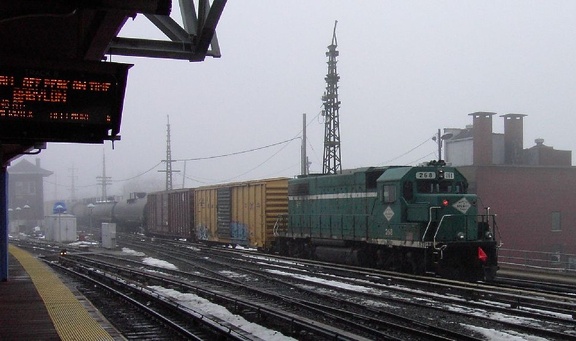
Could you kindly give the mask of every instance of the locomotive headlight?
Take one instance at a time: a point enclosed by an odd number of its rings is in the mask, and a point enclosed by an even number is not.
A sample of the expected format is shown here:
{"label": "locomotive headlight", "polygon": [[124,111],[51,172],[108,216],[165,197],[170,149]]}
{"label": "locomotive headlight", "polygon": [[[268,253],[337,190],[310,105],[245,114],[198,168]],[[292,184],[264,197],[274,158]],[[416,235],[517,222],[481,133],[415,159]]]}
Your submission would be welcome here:
{"label": "locomotive headlight", "polygon": [[443,169],[439,169],[438,172],[438,179],[443,180],[445,176],[444,171]]}
{"label": "locomotive headlight", "polygon": [[457,235],[457,239],[460,240],[464,240],[465,236],[464,232],[459,232]]}
{"label": "locomotive headlight", "polygon": [[490,241],[493,237],[493,236],[492,232],[488,231],[485,233],[485,237],[486,239],[490,239]]}

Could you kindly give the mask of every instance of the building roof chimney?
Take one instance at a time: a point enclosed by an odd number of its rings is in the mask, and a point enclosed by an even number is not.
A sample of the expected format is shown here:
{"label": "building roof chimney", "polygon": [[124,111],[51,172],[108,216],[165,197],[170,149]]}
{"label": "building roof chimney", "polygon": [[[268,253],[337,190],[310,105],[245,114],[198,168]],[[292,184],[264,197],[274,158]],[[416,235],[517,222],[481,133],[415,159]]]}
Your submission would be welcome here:
{"label": "building roof chimney", "polygon": [[504,164],[522,164],[523,140],[523,117],[528,116],[523,114],[508,114],[500,116],[504,118]]}
{"label": "building roof chimney", "polygon": [[473,116],[473,165],[489,165],[493,163],[493,157],[492,120],[492,116],[496,114],[492,112],[475,112],[468,115]]}

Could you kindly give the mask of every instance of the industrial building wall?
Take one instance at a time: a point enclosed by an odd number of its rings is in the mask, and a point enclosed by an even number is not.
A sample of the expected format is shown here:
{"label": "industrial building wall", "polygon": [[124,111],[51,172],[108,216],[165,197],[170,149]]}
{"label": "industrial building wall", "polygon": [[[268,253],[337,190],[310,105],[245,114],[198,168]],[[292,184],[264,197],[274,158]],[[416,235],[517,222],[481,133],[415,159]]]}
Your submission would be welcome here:
{"label": "industrial building wall", "polygon": [[471,183],[471,187],[481,198],[479,205],[491,208],[491,212],[497,214],[497,222],[505,248],[543,252],[558,252],[576,254],[576,201],[573,196],[576,191],[576,167],[541,167],[519,166],[487,166],[475,167],[471,166],[459,168]]}
{"label": "industrial building wall", "polygon": [[453,166],[473,165],[473,141],[472,137],[471,138],[453,141],[445,141],[445,150],[444,157],[445,161]]}

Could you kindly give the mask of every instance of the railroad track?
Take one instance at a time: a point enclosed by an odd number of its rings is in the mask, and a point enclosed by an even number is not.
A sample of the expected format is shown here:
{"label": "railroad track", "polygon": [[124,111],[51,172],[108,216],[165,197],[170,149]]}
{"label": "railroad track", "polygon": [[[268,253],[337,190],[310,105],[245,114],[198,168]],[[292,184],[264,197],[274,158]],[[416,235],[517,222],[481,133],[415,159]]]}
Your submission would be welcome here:
{"label": "railroad track", "polygon": [[[398,278],[398,274],[381,276],[376,272],[363,269],[343,269],[339,266],[314,263],[300,260],[289,260],[252,253],[238,252],[220,248],[203,249],[199,252],[190,251],[190,246],[185,245],[183,249],[170,246],[167,251],[161,252],[161,257],[175,257],[182,260],[193,259],[195,264],[204,262],[204,268],[214,268],[221,265],[220,271],[228,271],[228,276],[242,278],[241,272],[249,273],[251,277],[257,276],[263,272],[284,272],[283,276],[278,280],[300,288],[313,285],[316,291],[320,287],[334,296],[340,295],[349,306],[351,300],[377,302],[392,292],[398,297],[387,297],[387,303],[394,302],[405,305],[414,305],[422,311],[426,308],[442,311],[446,314],[456,315],[461,321],[466,317],[481,325],[489,323],[504,330],[513,330],[530,335],[536,335],[550,339],[561,339],[574,338],[574,323],[571,319],[574,312],[574,302],[573,297],[513,289],[504,289],[481,283],[475,284],[429,279],[406,277]],[[157,252],[162,248],[155,244],[148,252]],[[439,317],[435,320],[454,321],[454,318]],[[499,314],[504,314],[514,321],[507,321]],[[330,281],[338,281],[338,290]],[[175,256],[176,249],[185,253]],[[353,288],[348,290],[342,289],[347,285]],[[326,302],[328,297],[318,298]],[[362,293],[358,290],[367,291]]]}
{"label": "railroad track", "polygon": [[[125,278],[144,278],[150,284],[163,287],[176,288],[181,292],[192,292],[210,299],[250,318],[256,316],[259,322],[274,322],[276,328],[284,332],[288,331],[292,335],[297,335],[300,340],[305,335],[305,339],[324,340],[338,339],[343,340],[365,340],[372,339],[393,340],[398,339],[381,332],[354,322],[353,316],[349,314],[344,319],[334,316],[301,300],[290,298],[273,292],[253,289],[226,279],[217,279],[218,276],[207,277],[196,272],[187,274],[180,271],[162,269],[161,273],[170,273],[173,277],[167,278],[163,275],[151,274],[145,270],[136,270],[132,264],[128,267],[122,267],[106,262],[87,259],[81,256],[80,261],[84,264],[108,271],[114,271]],[[333,320],[337,319],[338,323],[329,325],[325,323],[327,319]],[[123,260],[115,257],[112,262],[118,262]],[[366,334],[373,336],[368,338],[361,335]],[[67,257],[67,261],[78,257]],[[302,309],[306,309],[308,313],[302,313]],[[312,319],[313,315],[322,319]]]}
{"label": "railroad track", "polygon": [[128,340],[172,340],[176,339],[193,340],[252,340],[257,341],[262,339],[253,336],[240,329],[228,325],[208,316],[198,314],[158,295],[154,292],[118,277],[110,275],[96,269],[76,265],[73,269],[54,262],[46,262],[61,273],[71,276],[86,284],[77,288],[96,306],[100,308],[103,313]]}
{"label": "railroad track", "polygon": [[528,289],[546,293],[556,293],[566,295],[572,295],[576,298],[576,275],[572,274],[565,274],[556,272],[536,271],[530,271],[526,269],[510,268],[505,268],[500,270],[499,274],[495,282],[500,286],[521,289]]}
{"label": "railroad track", "polygon": [[[198,277],[206,277],[205,282],[198,285],[224,291],[215,282],[222,281],[253,290],[267,291],[271,296],[283,296],[284,303],[278,303],[276,310],[284,309],[289,310],[296,316],[320,317],[322,322],[336,329],[353,331],[350,336],[354,339],[400,339],[413,338],[462,340],[467,339],[482,339],[481,335],[469,331],[489,325],[491,329],[513,331],[519,335],[535,335],[549,339],[575,339],[574,323],[570,318],[574,311],[573,297],[549,292],[524,289],[495,287],[482,283],[471,284],[402,275],[359,268],[269,256],[258,253],[221,248],[206,248],[185,243],[141,243],[137,240],[128,242],[121,240],[131,247],[171,261],[193,273],[193,277],[164,269],[154,269],[189,282],[198,281]],[[260,314],[257,306],[234,307],[234,303],[223,303],[239,311],[243,310],[254,320],[271,319]],[[428,332],[427,336],[407,336],[399,331],[403,324],[420,327]],[[318,339],[315,330],[307,331],[303,326],[293,326],[288,330],[302,340],[307,335]],[[261,293],[247,296],[249,301],[261,306],[271,306],[272,299]],[[439,321],[454,325],[466,325],[467,335],[461,329],[441,331],[442,327],[437,325]],[[106,259],[103,263],[126,262],[126,255],[120,259],[105,255],[94,255],[89,256]],[[149,283],[156,283],[144,269],[142,273],[132,276],[144,278]],[[406,315],[418,316],[410,320],[389,312],[401,310]],[[133,269],[144,267],[141,260],[136,259],[128,265]],[[307,314],[292,309],[296,304],[307,308]],[[238,296],[240,289],[234,289],[231,297]],[[191,287],[182,287],[181,291],[196,290]],[[205,297],[213,297],[214,293],[206,292]],[[550,305],[557,305],[558,310],[550,309]],[[254,283],[259,283],[259,289],[254,287]],[[386,318],[388,325],[381,323]],[[164,283],[168,287],[177,285]],[[356,325],[348,323],[355,320]],[[286,326],[274,326],[280,329]]]}
{"label": "railroad track", "polygon": [[[350,298],[334,292],[334,287],[317,283],[314,288],[306,289],[307,284],[305,280],[295,281],[267,271],[250,270],[245,267],[233,268],[228,264],[206,260],[203,255],[191,262],[184,258],[174,258],[174,256],[164,255],[166,257],[171,257],[180,264],[187,264],[196,276],[200,273],[228,282],[232,281],[243,286],[248,286],[254,291],[265,292],[274,297],[282,297],[292,305],[297,304],[307,309],[314,315],[320,316],[324,319],[333,319],[333,323],[341,325],[345,328],[353,328],[364,332],[373,339],[389,339],[390,334],[398,333],[398,339],[412,338],[416,337],[430,339],[475,340],[479,337],[470,336],[468,332],[453,331],[454,327],[444,327],[436,325],[440,323],[448,325],[452,323],[443,319],[439,319],[430,323],[423,320],[421,311],[414,311],[405,315],[394,313],[388,309],[368,306],[360,301],[355,303]],[[182,273],[176,271],[168,271],[175,275],[182,276]],[[316,288],[325,288],[324,293],[317,292]],[[367,299],[380,299],[380,297],[371,296]],[[204,266],[198,264],[203,262],[208,263]],[[362,326],[372,326],[370,329]],[[381,331],[387,331],[383,335]]]}

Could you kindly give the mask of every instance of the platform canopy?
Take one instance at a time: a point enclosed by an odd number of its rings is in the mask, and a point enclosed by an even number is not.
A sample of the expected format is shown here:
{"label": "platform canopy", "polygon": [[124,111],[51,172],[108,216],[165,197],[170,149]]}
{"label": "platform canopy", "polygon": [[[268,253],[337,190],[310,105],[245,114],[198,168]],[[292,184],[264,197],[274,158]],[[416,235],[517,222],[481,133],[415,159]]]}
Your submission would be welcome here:
{"label": "platform canopy", "polygon": [[[119,119],[111,124],[114,118],[96,114],[99,109],[85,106],[84,111],[59,109],[55,103],[77,98],[77,102],[93,99],[104,98],[109,106],[101,109],[121,114],[121,108],[114,101],[123,101],[126,74],[129,66],[102,66],[106,61],[106,54],[187,60],[192,62],[201,61],[207,56],[220,57],[215,29],[227,0],[180,0],[182,25],[171,19],[172,0],[20,0],[0,2],[0,68],[4,75],[0,75],[0,115],[4,114],[5,121],[21,120],[16,129],[0,131],[0,150],[3,168],[21,154],[38,152],[47,142],[75,142],[78,136],[85,136],[87,131],[81,131],[75,135],[70,131],[79,126],[77,121],[84,120],[87,124],[81,126],[99,125],[106,134],[94,133],[91,141],[77,142],[97,143],[104,139],[114,139],[119,129]],[[153,40],[120,37],[119,32],[128,19],[134,18],[138,15],[143,15],[149,20],[166,36],[166,40]],[[47,129],[49,134],[40,139],[30,138],[45,126],[41,124],[26,124],[25,120],[33,115],[51,123],[68,122],[68,126]],[[109,80],[116,77],[125,78],[118,83]],[[47,102],[51,103],[46,110],[42,105]],[[107,91],[113,98],[102,96]],[[22,107],[18,106],[25,101],[29,102]],[[68,130],[72,135],[66,141]],[[69,64],[73,70],[65,70]],[[53,66],[57,71],[51,72]]]}

